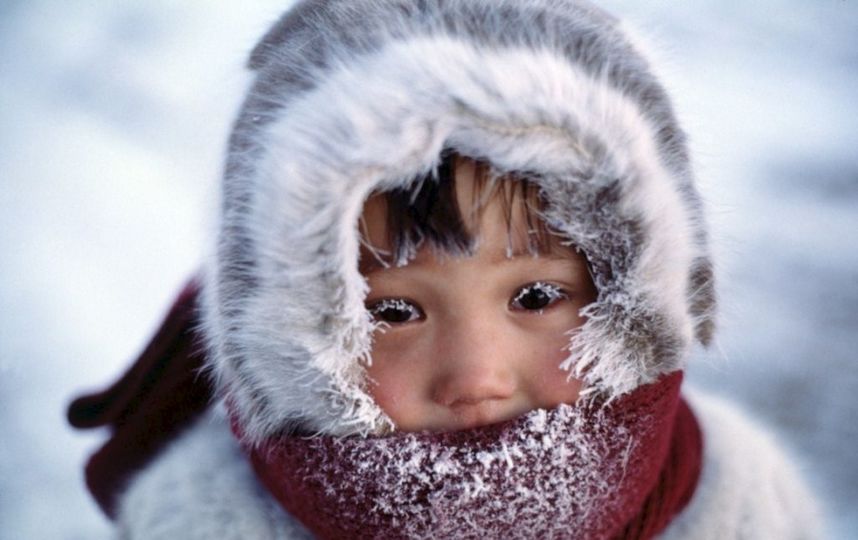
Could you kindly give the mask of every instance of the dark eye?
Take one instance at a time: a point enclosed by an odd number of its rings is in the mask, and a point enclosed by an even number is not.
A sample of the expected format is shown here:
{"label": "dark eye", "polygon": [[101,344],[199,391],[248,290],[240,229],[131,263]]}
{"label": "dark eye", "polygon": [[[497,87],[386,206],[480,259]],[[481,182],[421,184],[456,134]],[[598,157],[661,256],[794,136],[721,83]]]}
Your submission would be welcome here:
{"label": "dark eye", "polygon": [[516,293],[510,302],[510,306],[515,310],[534,311],[540,311],[546,309],[558,301],[569,298],[566,292],[557,286],[549,283],[541,282],[534,282],[520,288]]}
{"label": "dark eye", "polygon": [[423,317],[422,310],[415,304],[407,300],[399,298],[387,298],[378,301],[368,306],[367,309],[376,321],[392,324],[401,324],[418,320]]}

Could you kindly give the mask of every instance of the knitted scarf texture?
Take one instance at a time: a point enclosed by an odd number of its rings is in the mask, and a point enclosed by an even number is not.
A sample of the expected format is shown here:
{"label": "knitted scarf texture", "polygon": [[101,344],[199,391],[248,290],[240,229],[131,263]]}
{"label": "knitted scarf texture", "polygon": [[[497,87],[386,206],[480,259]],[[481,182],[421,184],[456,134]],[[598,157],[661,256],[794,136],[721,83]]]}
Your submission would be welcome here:
{"label": "knitted scarf texture", "polygon": [[[690,498],[699,475],[702,440],[695,419],[679,395],[682,372],[676,372],[607,404],[591,403],[560,406],[551,410],[536,410],[508,422],[457,432],[401,433],[372,437],[288,436],[270,438],[261,445],[245,447],[258,477],[280,504],[319,538],[518,538],[576,539],[649,538],[664,529]],[[241,428],[233,421],[233,431],[241,439]]]}

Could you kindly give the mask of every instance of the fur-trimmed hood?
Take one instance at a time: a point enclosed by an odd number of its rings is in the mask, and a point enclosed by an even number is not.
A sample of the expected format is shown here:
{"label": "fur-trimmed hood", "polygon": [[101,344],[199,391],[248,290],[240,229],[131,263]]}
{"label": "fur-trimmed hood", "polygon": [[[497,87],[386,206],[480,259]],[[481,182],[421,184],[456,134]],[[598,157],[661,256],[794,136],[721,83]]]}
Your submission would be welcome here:
{"label": "fur-trimmed hood", "polygon": [[536,179],[547,200],[546,220],[587,254],[598,293],[562,367],[584,381],[586,391],[615,397],[681,367],[694,340],[709,342],[713,327],[714,300],[712,273],[698,192],[694,186],[684,137],[664,91],[618,21],[589,4],[572,0],[308,0],[298,3],[264,37],[252,53],[253,84],[232,132],[223,186],[223,202],[216,254],[206,267],[203,312],[211,369],[249,439],[255,441],[293,426],[335,434],[375,431],[389,421],[364,390],[364,363],[371,346],[373,324],[363,304],[367,286],[358,269],[359,240],[357,223],[365,198],[374,191],[399,187],[435,167],[444,148],[487,161],[500,172],[525,172]]}

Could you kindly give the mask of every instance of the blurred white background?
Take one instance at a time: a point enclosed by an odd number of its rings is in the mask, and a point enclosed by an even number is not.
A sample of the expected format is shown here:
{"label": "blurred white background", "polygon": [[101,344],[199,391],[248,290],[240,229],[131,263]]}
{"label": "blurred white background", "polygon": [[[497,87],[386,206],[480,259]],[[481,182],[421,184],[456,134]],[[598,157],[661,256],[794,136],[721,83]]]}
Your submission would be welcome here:
{"label": "blurred white background", "polygon": [[[0,2],[0,427],[0,538],[108,538],[111,529],[83,488],[82,464],[105,434],[73,432],[65,423],[65,406],[80,391],[102,388],[120,374],[152,333],[177,290],[206,253],[218,198],[218,180],[227,130],[247,81],[242,65],[251,45],[290,2],[154,1],[73,2],[4,0]],[[853,358],[858,347],[858,5],[852,0],[725,2],[608,0],[601,4],[634,22],[662,52],[663,73],[692,141],[701,188],[708,204],[718,260],[722,306],[720,338],[712,352],[699,352],[690,370],[692,382],[735,399],[751,414],[769,425],[797,458],[829,512],[830,538],[851,538],[858,526],[858,373]]]}

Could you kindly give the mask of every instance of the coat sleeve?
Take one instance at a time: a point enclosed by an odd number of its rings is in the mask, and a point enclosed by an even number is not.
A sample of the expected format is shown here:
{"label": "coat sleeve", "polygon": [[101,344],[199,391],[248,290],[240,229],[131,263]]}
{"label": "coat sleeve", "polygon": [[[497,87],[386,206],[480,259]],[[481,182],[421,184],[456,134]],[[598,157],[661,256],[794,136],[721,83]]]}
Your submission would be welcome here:
{"label": "coat sleeve", "polygon": [[687,397],[700,423],[703,434],[703,462],[700,480],[690,503],[661,536],[661,540],[734,540],[743,539],[766,540],[805,540],[822,538],[820,514],[816,501],[802,480],[797,463],[789,459],[773,436],[725,401],[693,390]]}
{"label": "coat sleeve", "polygon": [[138,473],[119,499],[117,517],[118,537],[123,540],[172,540],[178,538],[190,540],[206,540],[215,538],[225,540],[253,539],[266,540],[308,539],[312,537],[306,529],[284,511],[257,481],[249,464],[231,433],[224,414],[217,409],[206,414],[174,441],[143,470]]}

